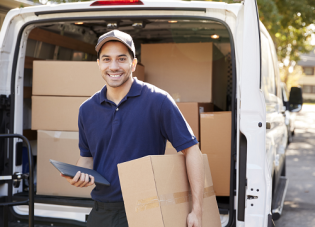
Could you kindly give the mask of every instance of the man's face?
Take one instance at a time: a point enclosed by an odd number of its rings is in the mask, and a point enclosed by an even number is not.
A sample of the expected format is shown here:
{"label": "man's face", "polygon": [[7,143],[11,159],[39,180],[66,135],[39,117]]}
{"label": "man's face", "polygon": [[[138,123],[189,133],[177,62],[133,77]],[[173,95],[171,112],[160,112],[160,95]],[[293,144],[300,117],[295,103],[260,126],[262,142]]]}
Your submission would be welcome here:
{"label": "man's face", "polygon": [[137,62],[137,59],[132,59],[128,51],[128,49],[123,43],[119,42],[114,42],[108,41],[110,42],[105,43],[100,51],[99,58],[97,61],[103,78],[106,82],[107,85],[114,88],[122,86],[131,77],[131,73],[135,71],[136,66]]}

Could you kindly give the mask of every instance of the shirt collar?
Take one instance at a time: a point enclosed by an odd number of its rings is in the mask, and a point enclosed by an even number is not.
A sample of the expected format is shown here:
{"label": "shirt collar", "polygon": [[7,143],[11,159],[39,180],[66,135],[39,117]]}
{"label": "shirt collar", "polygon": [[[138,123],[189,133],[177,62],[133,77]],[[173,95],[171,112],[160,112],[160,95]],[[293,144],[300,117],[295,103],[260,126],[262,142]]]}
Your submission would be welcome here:
{"label": "shirt collar", "polygon": [[[143,85],[143,82],[138,80],[135,76],[134,79],[134,80],[132,85],[130,89],[125,98],[129,97],[133,97],[140,96],[141,94],[142,89]],[[107,87],[106,85],[101,89],[100,96],[100,103],[103,103],[104,101],[109,102],[111,101],[106,98],[107,88]]]}

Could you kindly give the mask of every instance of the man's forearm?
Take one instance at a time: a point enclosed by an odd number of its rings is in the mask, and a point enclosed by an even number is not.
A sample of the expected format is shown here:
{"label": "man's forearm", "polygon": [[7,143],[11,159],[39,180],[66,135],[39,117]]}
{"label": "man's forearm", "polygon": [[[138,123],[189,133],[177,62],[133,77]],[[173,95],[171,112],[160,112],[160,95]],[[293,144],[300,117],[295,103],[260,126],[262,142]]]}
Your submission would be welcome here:
{"label": "man's forearm", "polygon": [[183,152],[186,158],[186,164],[188,177],[190,184],[192,195],[193,207],[192,212],[202,215],[202,205],[203,201],[204,185],[204,165],[202,157],[202,155],[198,146],[196,145],[184,150]]}
{"label": "man's forearm", "polygon": [[93,169],[93,158],[91,157],[80,157],[79,160],[78,160],[76,165],[82,167],[90,169]]}

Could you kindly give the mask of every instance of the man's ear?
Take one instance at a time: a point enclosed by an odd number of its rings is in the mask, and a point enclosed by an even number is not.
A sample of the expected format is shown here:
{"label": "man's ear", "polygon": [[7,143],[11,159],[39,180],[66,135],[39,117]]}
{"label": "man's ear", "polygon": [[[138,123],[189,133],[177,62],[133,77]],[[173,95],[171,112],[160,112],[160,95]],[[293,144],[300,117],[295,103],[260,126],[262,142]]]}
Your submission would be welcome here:
{"label": "man's ear", "polygon": [[136,69],[137,63],[137,58],[134,58],[132,62],[132,71],[133,73]]}
{"label": "man's ear", "polygon": [[99,63],[99,59],[97,59],[98,68],[99,67],[100,67]]}

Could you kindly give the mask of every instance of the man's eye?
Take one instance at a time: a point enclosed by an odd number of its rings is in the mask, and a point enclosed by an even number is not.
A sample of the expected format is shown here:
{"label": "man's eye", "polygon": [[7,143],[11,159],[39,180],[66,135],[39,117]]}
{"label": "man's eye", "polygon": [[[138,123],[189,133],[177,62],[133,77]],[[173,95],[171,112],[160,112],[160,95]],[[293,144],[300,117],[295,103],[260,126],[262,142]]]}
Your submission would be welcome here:
{"label": "man's eye", "polygon": [[108,58],[105,58],[102,60],[107,62],[111,60]]}
{"label": "man's eye", "polygon": [[119,58],[119,61],[125,61],[127,59],[125,58]]}

